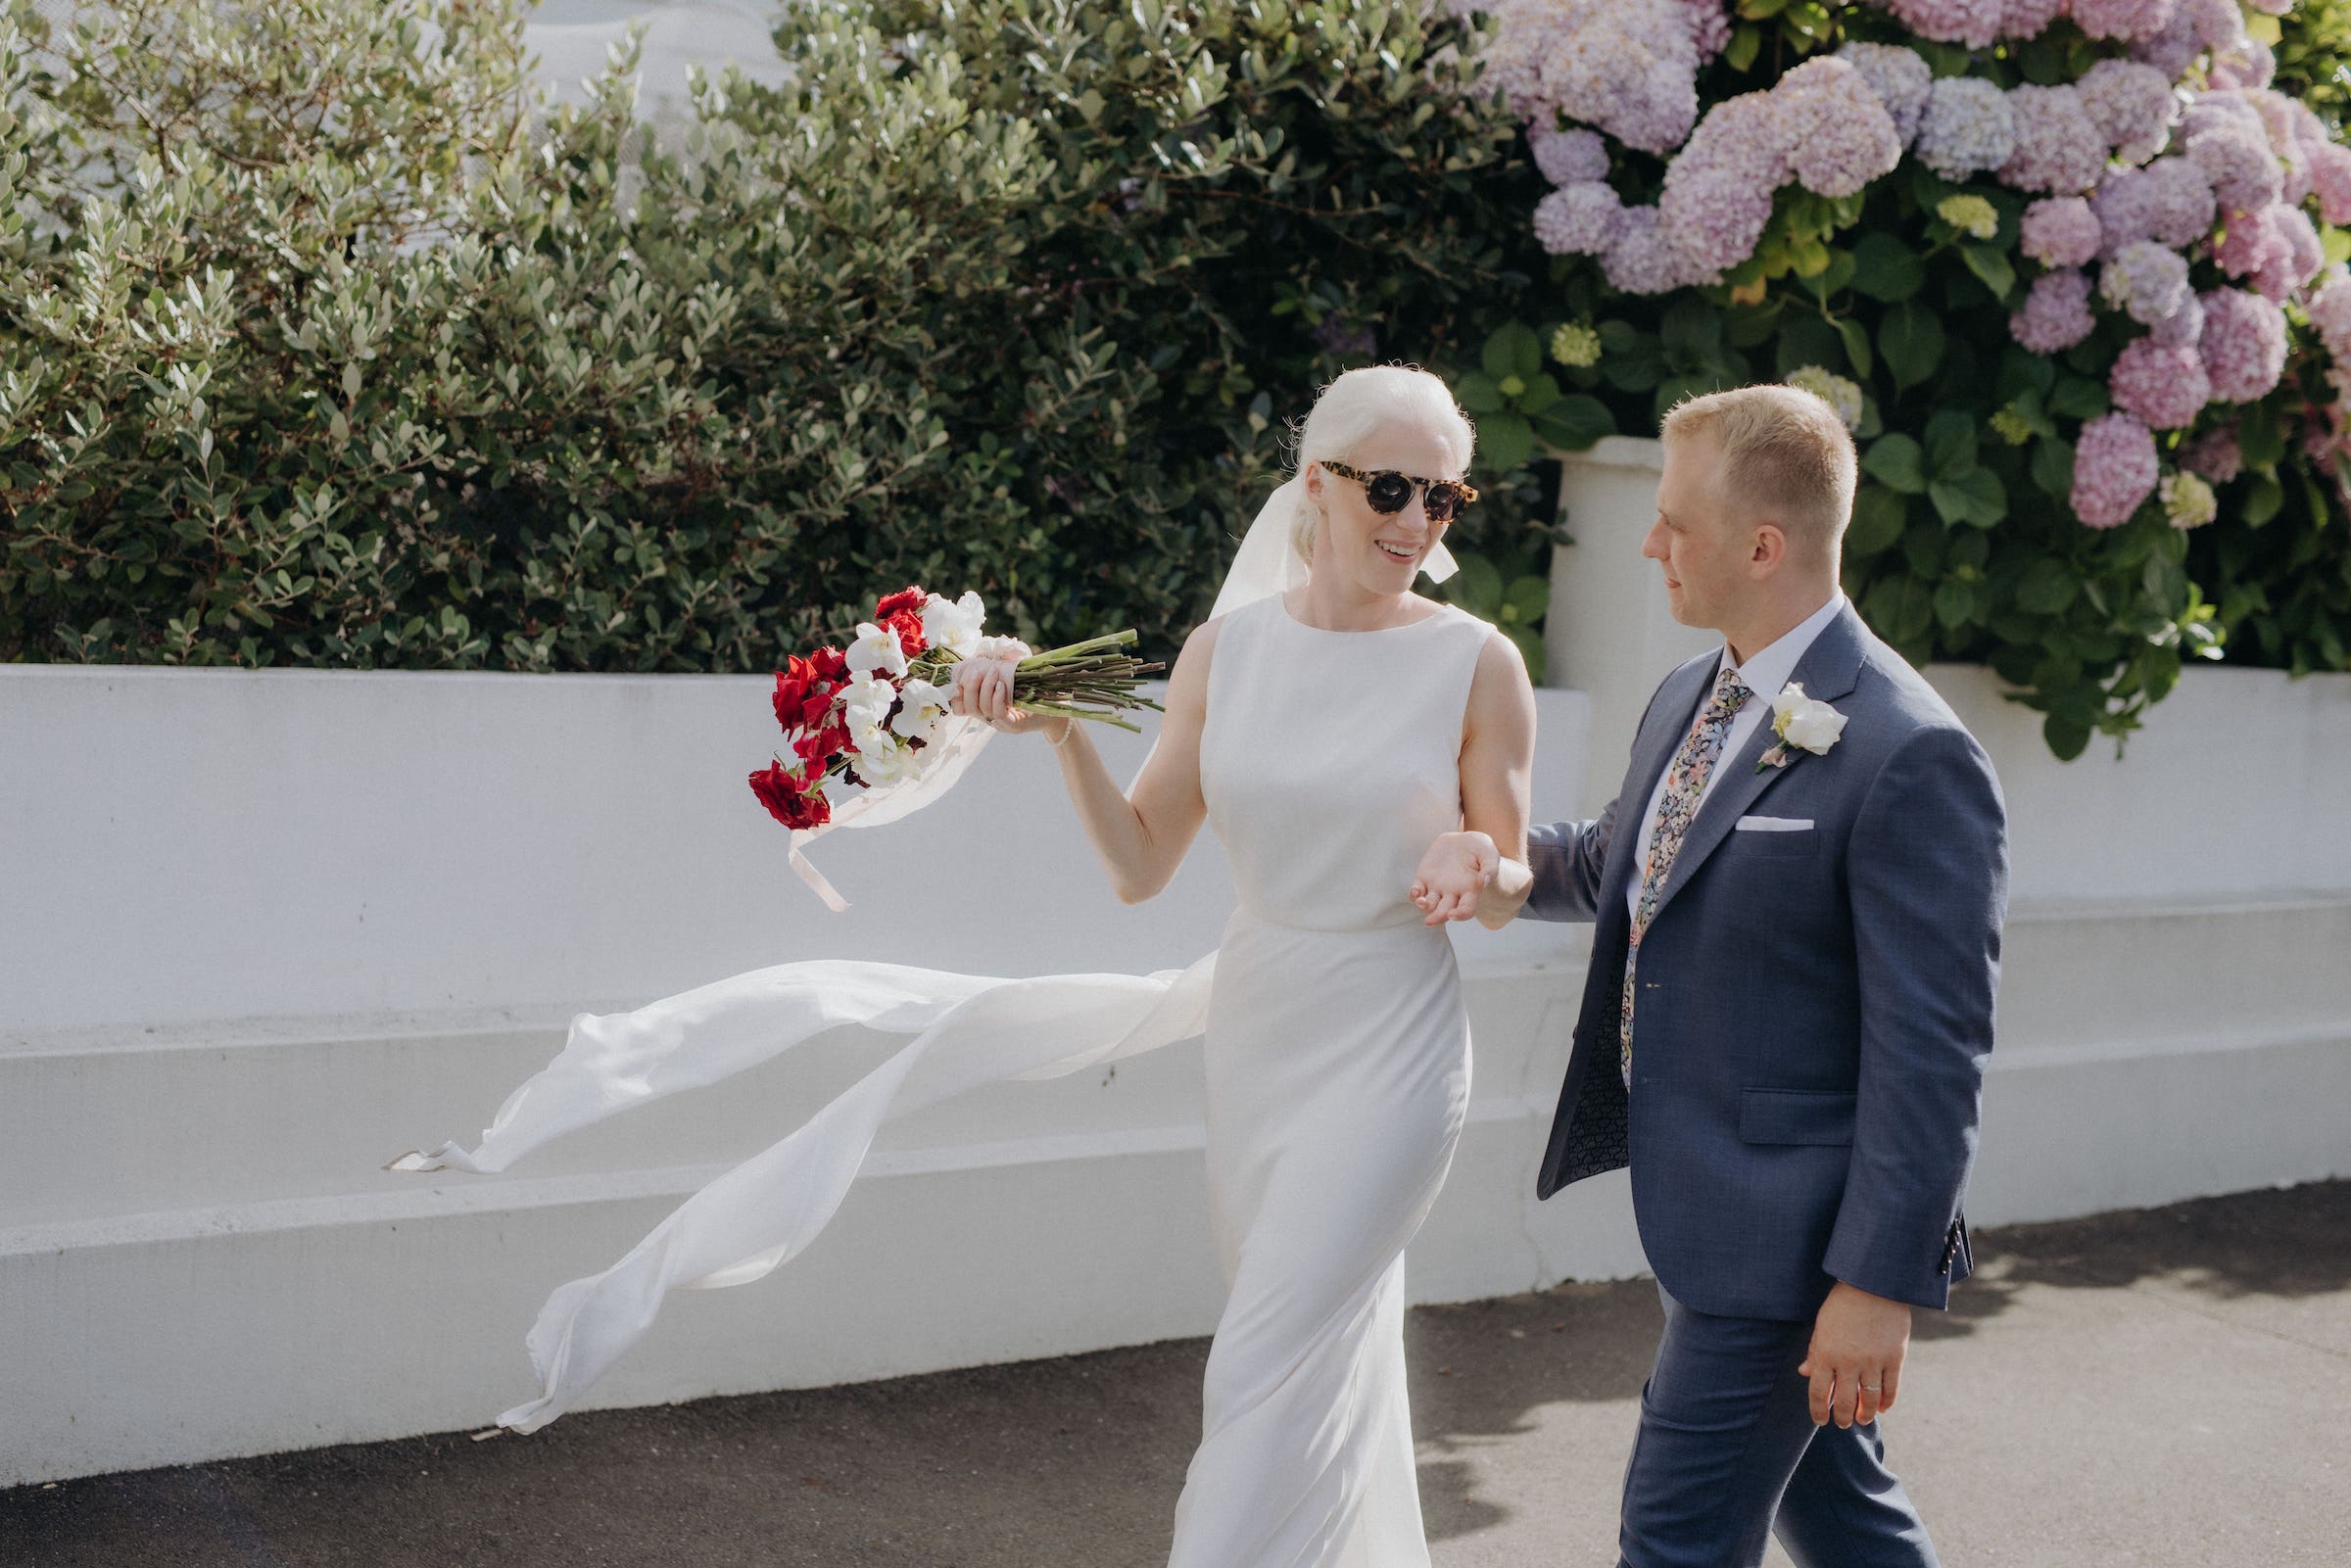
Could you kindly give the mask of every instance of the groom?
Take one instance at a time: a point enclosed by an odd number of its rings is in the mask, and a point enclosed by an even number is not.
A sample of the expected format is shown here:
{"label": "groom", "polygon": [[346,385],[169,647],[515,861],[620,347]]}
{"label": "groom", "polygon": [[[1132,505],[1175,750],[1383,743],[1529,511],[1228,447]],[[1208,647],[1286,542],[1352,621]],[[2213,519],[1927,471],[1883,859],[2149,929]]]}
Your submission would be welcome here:
{"label": "groom", "polygon": [[1628,1568],[1728,1568],[1760,1563],[1769,1530],[1803,1568],[1935,1564],[1930,1538],[1886,1459],[1875,1417],[1895,1405],[1914,1306],[1940,1309],[1972,1263],[1960,1203],[1976,1145],[1983,1065],[1990,1049],[2008,868],[2001,793],[1986,755],[1936,692],[1863,624],[1840,592],[1840,546],[1857,477],[1851,439],[1824,401],[1786,386],[1752,386],[1681,402],[1665,418],[1657,514],[1643,552],[1660,563],[1676,619],[1722,633],[1726,646],[1670,674],[1642,720],[1618,798],[1596,820],[1534,827],[1524,875],[1487,889],[1484,914],[1597,923],[1589,975],[1537,1194],[1629,1164],[1639,1230],[1664,1301],[1665,1324],[1626,1478],[1619,1547]]}

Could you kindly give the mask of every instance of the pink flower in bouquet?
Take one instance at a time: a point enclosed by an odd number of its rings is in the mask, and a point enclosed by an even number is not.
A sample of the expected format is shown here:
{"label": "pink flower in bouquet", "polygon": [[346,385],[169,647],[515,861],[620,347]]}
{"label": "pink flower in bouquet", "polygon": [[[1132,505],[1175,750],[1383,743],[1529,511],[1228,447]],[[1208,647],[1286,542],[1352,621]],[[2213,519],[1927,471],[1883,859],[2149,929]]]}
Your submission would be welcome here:
{"label": "pink flower in bouquet", "polygon": [[2101,244],[2101,225],[2088,201],[2078,196],[2040,199],[2026,207],[2020,224],[2019,247],[2024,255],[2051,268],[2080,266],[2096,258]]}
{"label": "pink flower in bouquet", "polygon": [[2070,503],[2078,518],[2087,526],[2103,529],[2117,527],[2128,521],[2155,488],[2160,467],[2151,434],[2143,424],[2127,413],[2111,413],[2086,422],[2077,442]]}
{"label": "pink flower in bouquet", "polygon": [[2200,295],[2206,316],[2198,345],[2217,403],[2244,403],[2258,400],[2274,389],[2282,375],[2288,344],[2285,317],[2277,305],[2259,295],[2239,290],[2218,289]]}
{"label": "pink flower in bouquet", "polygon": [[2011,333],[2017,343],[2036,354],[2055,354],[2082,342],[2096,327],[2090,306],[2090,280],[2080,269],[2066,268],[2045,273],[2034,281],[2023,306],[2011,314]]}
{"label": "pink flower in bouquet", "polygon": [[2115,406],[2152,429],[2181,429],[2191,423],[2210,399],[2210,383],[2194,347],[2162,347],[2146,337],[2127,343],[2110,371],[2109,388]]}

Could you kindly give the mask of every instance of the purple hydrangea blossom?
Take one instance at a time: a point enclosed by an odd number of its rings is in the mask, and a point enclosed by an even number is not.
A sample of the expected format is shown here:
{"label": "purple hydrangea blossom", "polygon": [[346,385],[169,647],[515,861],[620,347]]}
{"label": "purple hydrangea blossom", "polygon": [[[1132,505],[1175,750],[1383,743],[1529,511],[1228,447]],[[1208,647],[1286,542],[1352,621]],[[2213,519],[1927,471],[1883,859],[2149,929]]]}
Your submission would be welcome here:
{"label": "purple hydrangea blossom", "polygon": [[1542,126],[1560,119],[1592,125],[1632,147],[1662,154],[1684,141],[1697,118],[1696,73],[1700,63],[1689,12],[1680,0],[1501,0],[1495,8],[1495,33],[1484,55],[1488,77],[1521,118]]}
{"label": "purple hydrangea blossom", "polygon": [[2199,165],[2183,157],[2167,155],[2140,168],[2109,167],[2090,201],[2102,229],[2102,249],[2109,254],[2127,244],[2149,239],[2176,248],[2188,246],[2210,234],[2218,213],[2211,188]]}
{"label": "purple hydrangea blossom", "polygon": [[2211,84],[2218,89],[2266,87],[2275,75],[2275,56],[2268,44],[2247,36],[2227,50],[2217,50],[2213,53],[2208,75]]}
{"label": "purple hydrangea blossom", "polygon": [[[2177,80],[2204,48],[2198,41],[2195,24],[2188,12],[2196,0],[2183,0],[2166,26],[2154,35],[2137,40],[2131,46],[2131,58],[2159,71],[2169,81]],[[2233,14],[2235,0],[2222,0]]]}
{"label": "purple hydrangea blossom", "polygon": [[2319,201],[2322,217],[2331,225],[2351,224],[2351,149],[2331,142],[2308,147],[2312,188]]}
{"label": "purple hydrangea blossom", "polygon": [[2351,275],[2339,263],[2330,270],[2322,286],[2313,292],[2306,305],[2309,319],[2331,356],[2351,365]]}
{"label": "purple hydrangea blossom", "polygon": [[1792,172],[1808,191],[1832,198],[1855,194],[1898,165],[1903,145],[1895,120],[1856,67],[1838,57],[1810,59],[1785,74],[1772,89],[1772,97],[1783,102],[1789,119]]}
{"label": "purple hydrangea blossom", "polygon": [[1734,169],[1719,167],[1686,168],[1687,160],[1677,160],[1668,172],[1656,211],[1665,242],[1681,257],[1683,274],[1689,279],[1709,279],[1751,256],[1773,211],[1773,190],[1747,181]]}
{"label": "purple hydrangea blossom", "polygon": [[1565,130],[1535,130],[1528,138],[1537,167],[1553,185],[1562,187],[1606,178],[1610,165],[1607,146],[1601,135],[1581,127]]}
{"label": "purple hydrangea blossom", "polygon": [[2258,400],[2274,390],[2283,372],[2287,350],[2286,321],[2279,306],[2259,295],[2241,290],[2218,289],[2200,295],[2206,315],[2198,345],[2216,402],[2242,403]]}
{"label": "purple hydrangea blossom", "polygon": [[2096,257],[2101,246],[2101,225],[2088,201],[2079,197],[2039,199],[2026,208],[2020,223],[2020,250],[2028,257],[2051,268],[2081,266]]}
{"label": "purple hydrangea blossom", "polygon": [[2164,347],[2143,336],[2127,344],[2110,370],[2108,387],[2115,406],[2153,429],[2178,429],[2189,425],[2210,400],[2210,383],[2194,347]]}
{"label": "purple hydrangea blossom", "polygon": [[2198,474],[2217,485],[2236,478],[2244,466],[2236,426],[2230,424],[2207,431],[2192,439],[2181,449],[2178,459],[2182,467]]}
{"label": "purple hydrangea blossom", "polygon": [[1690,165],[1694,173],[1701,167],[1735,171],[1770,191],[1790,179],[1796,118],[1789,113],[1788,101],[1772,90],[1756,90],[1722,101],[1712,107],[1676,159],[1673,167]]}
{"label": "purple hydrangea blossom", "polygon": [[1965,43],[1970,49],[1987,47],[1999,36],[2005,9],[2005,0],[1884,0],[1888,9],[1922,37],[1938,41]]}
{"label": "purple hydrangea blossom", "polygon": [[1733,23],[1728,7],[1720,0],[1678,0],[1689,27],[1700,66],[1708,63],[1718,56],[1726,46],[1733,30]]}
{"label": "purple hydrangea blossom", "polygon": [[2271,17],[2282,17],[2291,10],[2295,0],[2245,0],[2255,10]]}
{"label": "purple hydrangea blossom", "polygon": [[2190,293],[2176,312],[2149,324],[2148,339],[2163,347],[2193,347],[2199,342],[2204,316],[2201,300]]}
{"label": "purple hydrangea blossom", "polygon": [[2071,0],[2071,14],[2077,25],[2087,37],[2134,40],[2155,36],[2161,32],[2176,10],[2176,0]]}
{"label": "purple hydrangea blossom", "polygon": [[2005,0],[1998,30],[2002,38],[2023,39],[2039,36],[2066,8],[2067,0]]}
{"label": "purple hydrangea blossom", "polygon": [[2011,314],[2011,333],[2017,343],[2036,354],[2056,354],[2085,340],[2096,326],[2090,304],[2090,280],[2086,273],[2073,267],[2049,271],[2035,280],[2022,307]]}
{"label": "purple hydrangea blossom", "polygon": [[2181,0],[2176,13],[2188,22],[2198,51],[2227,51],[2246,36],[2242,12],[2237,0]]}
{"label": "purple hydrangea blossom", "polygon": [[1976,76],[1942,77],[1935,81],[1918,130],[1914,152],[1937,174],[1955,181],[2006,165],[2016,148],[2016,127],[2008,97],[1994,83]]}
{"label": "purple hydrangea blossom", "polygon": [[1605,254],[1623,224],[1623,208],[1615,191],[1603,181],[1589,180],[1561,186],[1546,196],[1536,207],[1532,224],[1538,240],[1549,254]]}
{"label": "purple hydrangea blossom", "polygon": [[2281,173],[2276,156],[2261,133],[2238,127],[2217,127],[2191,133],[2186,142],[2186,155],[2203,171],[2216,198],[2226,210],[2253,211],[2278,201],[2281,193]]}
{"label": "purple hydrangea blossom", "polygon": [[2123,246],[2102,267],[2099,293],[2108,305],[2123,309],[2135,320],[2147,325],[2177,314],[2191,296],[2186,260],[2174,251],[2148,240]]}
{"label": "purple hydrangea blossom", "polygon": [[1915,51],[1901,46],[1852,41],[1841,49],[1837,57],[1850,62],[1891,116],[1902,144],[1906,147],[1916,135],[1933,87],[1932,70]]}
{"label": "purple hydrangea blossom", "polygon": [[1656,208],[1638,207],[1625,210],[1618,229],[1603,259],[1603,269],[1610,284],[1623,292],[1644,295],[1664,293],[1689,281],[1681,255],[1663,233]]}
{"label": "purple hydrangea blossom", "polygon": [[2014,126],[2014,149],[1998,171],[2003,182],[2023,190],[2054,194],[2086,193],[2097,184],[2107,160],[2109,142],[2091,118],[2082,92],[2072,85],[2043,87],[2027,84],[2008,92]]}
{"label": "purple hydrangea blossom", "polygon": [[2095,62],[2076,84],[2086,109],[2116,157],[2127,164],[2143,164],[2163,151],[2180,107],[2170,79],[2150,66],[2109,57]]}
{"label": "purple hydrangea blossom", "polygon": [[2279,202],[2251,212],[2228,214],[2223,238],[2212,248],[2215,261],[2229,276],[2248,279],[2262,296],[2280,303],[2290,297],[2325,263],[2324,250],[2306,214]]}
{"label": "purple hydrangea blossom", "polygon": [[2100,529],[2117,527],[2128,521],[2155,488],[2160,470],[2152,437],[2147,427],[2130,414],[2115,412],[2087,422],[2076,444],[2071,504],[2078,518],[2087,526]]}

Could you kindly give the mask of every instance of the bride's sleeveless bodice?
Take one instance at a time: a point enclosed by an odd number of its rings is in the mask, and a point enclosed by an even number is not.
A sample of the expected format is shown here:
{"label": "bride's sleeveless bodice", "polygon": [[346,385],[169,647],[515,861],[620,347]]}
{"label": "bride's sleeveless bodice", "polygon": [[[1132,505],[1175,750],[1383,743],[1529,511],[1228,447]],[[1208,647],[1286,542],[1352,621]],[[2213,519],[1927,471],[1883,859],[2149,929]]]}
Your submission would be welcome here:
{"label": "bride's sleeveless bodice", "polygon": [[1236,610],[1219,627],[1211,664],[1199,769],[1211,824],[1229,858],[1240,911],[1257,919],[1302,928],[1348,930],[1419,923],[1407,893],[1417,862],[1435,836],[1460,827],[1459,755],[1468,689],[1489,626],[1449,604],[1410,625],[1366,632],[1329,632],[1298,622],[1277,594]]}

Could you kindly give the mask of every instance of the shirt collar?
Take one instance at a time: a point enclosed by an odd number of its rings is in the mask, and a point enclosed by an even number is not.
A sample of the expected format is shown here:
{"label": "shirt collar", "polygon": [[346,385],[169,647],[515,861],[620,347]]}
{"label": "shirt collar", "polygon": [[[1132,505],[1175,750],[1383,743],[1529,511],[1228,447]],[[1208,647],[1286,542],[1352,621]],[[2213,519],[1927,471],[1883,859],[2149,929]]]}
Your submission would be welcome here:
{"label": "shirt collar", "polygon": [[1754,652],[1743,663],[1734,666],[1727,643],[1721,654],[1717,670],[1737,668],[1741,679],[1751,691],[1768,701],[1779,694],[1813,642],[1847,604],[1841,591],[1819,609],[1768,646]]}

